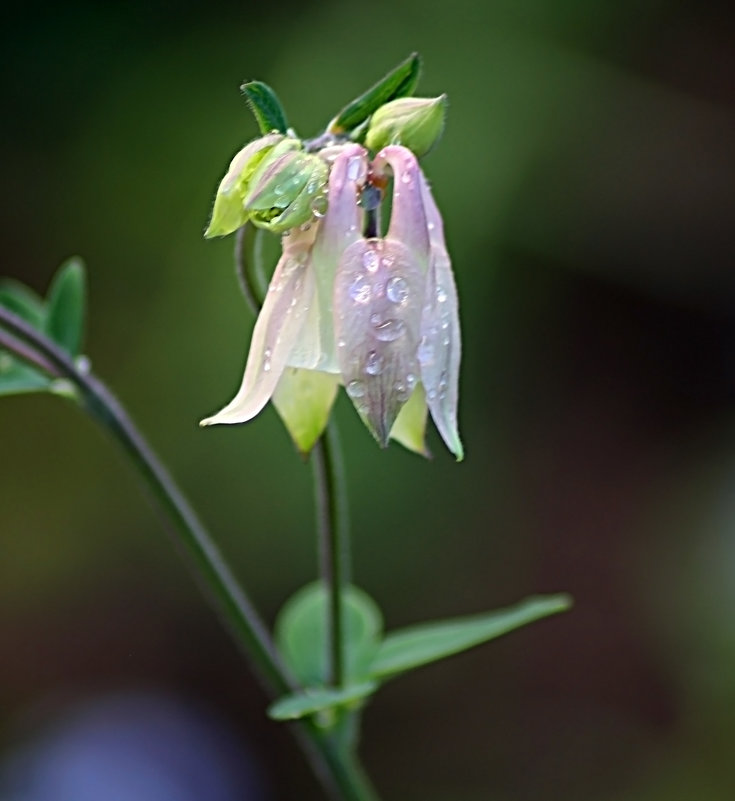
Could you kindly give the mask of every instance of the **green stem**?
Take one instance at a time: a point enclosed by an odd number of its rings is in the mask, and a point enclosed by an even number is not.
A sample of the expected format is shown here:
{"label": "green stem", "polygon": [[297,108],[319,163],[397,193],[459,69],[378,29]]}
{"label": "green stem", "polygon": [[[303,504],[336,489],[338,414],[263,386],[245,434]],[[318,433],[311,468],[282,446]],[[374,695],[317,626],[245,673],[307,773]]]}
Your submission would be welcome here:
{"label": "green stem", "polygon": [[336,424],[330,420],[325,433],[315,446],[312,456],[314,471],[318,537],[320,545],[320,571],[329,595],[326,624],[327,636],[327,660],[329,681],[334,687],[341,687],[344,683],[344,617],[341,603],[345,587],[349,581],[349,541],[348,520],[343,468]]}
{"label": "green stem", "polygon": [[[18,316],[0,306],[0,345],[18,358],[57,377],[65,377],[75,385],[85,408],[121,445],[178,536],[175,541],[183,550],[206,594],[214,604],[237,643],[254,664],[261,678],[274,695],[292,692],[298,687],[283,665],[267,630],[221,555],[213,540],[172,478],[118,401],[101,381],[77,366],[68,354]],[[338,801],[378,801],[376,796],[356,759],[338,749],[329,736],[311,721],[293,725],[292,729],[315,773],[331,796]]]}

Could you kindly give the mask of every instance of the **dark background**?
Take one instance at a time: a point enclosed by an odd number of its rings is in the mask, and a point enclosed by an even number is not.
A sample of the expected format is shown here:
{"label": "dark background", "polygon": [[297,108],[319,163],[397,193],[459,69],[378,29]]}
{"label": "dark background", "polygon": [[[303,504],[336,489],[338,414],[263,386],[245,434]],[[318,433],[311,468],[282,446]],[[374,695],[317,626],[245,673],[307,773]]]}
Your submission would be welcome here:
{"label": "dark background", "polygon": [[[199,430],[197,420],[220,407],[238,385],[252,321],[238,293],[231,266],[231,241],[202,240],[215,188],[232,154],[257,132],[237,89],[243,78],[262,78],[277,89],[298,132],[313,136],[342,104],[415,49],[424,56],[423,94],[449,93],[450,109],[444,139],[424,163],[443,211],[462,304],[464,348],[460,418],[468,458],[456,466],[432,430],[430,463],[394,447],[379,452],[343,396],[336,411],[344,433],[352,508],[356,581],[380,602],[390,628],[430,618],[481,611],[539,592],[569,591],[577,604],[572,612],[391,683],[375,697],[365,715],[364,758],[385,798],[436,801],[728,801],[735,796],[735,361],[735,202],[735,17],[725,4],[652,0],[455,0],[451,3],[148,3],[27,3],[10,10],[0,32],[1,271],[44,291],[56,266],[69,255],[81,254],[89,266],[91,306],[86,351],[183,484],[267,618],[316,571],[310,478],[271,407],[245,427]],[[207,720],[231,744],[238,770],[257,774],[261,789],[222,791],[222,800],[322,798],[286,731],[264,717],[266,699],[197,591],[117,449],[70,404],[48,395],[0,402],[0,746],[0,791],[11,801],[67,801],[58,779],[34,795],[46,749],[97,708],[102,729],[129,713],[162,749],[181,755],[176,733]],[[191,783],[153,796],[162,801],[214,801],[215,793]],[[159,738],[144,727],[157,702],[170,726]],[[130,801],[118,785],[100,782],[98,801]]]}

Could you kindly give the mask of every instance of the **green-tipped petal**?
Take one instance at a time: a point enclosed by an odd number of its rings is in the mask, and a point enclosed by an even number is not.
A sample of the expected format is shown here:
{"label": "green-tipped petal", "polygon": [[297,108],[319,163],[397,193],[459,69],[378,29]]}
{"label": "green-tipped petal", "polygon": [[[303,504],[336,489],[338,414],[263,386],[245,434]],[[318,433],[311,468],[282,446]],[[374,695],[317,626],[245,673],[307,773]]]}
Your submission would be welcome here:
{"label": "green-tipped petal", "polygon": [[419,383],[410,398],[401,409],[390,432],[390,438],[398,442],[409,450],[427,458],[431,456],[425,442],[425,435],[428,411],[423,385]]}
{"label": "green-tipped petal", "polygon": [[272,398],[275,407],[300,453],[304,455],[308,454],[324,431],[335,399],[339,383],[339,376],[307,369],[287,367],[281,377]]}
{"label": "green-tipped petal", "polygon": [[376,151],[389,145],[401,145],[407,147],[418,157],[425,155],[439,139],[443,130],[446,111],[446,94],[435,98],[400,98],[387,103],[377,110],[371,119],[367,132],[365,142],[369,148]]}
{"label": "green-tipped petal", "polygon": [[248,214],[243,205],[244,198],[250,179],[265,158],[284,137],[279,134],[269,134],[251,142],[238,152],[232,160],[226,173],[219,185],[210,222],[204,236],[208,238],[228,235],[244,225],[248,218]]}

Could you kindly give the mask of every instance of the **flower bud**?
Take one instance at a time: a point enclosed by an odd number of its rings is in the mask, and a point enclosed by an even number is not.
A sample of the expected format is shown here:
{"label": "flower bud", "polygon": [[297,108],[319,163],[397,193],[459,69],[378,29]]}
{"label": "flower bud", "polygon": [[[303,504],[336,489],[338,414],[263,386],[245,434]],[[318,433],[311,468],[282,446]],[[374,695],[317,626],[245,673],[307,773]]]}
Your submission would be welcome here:
{"label": "flower bud", "polygon": [[248,214],[244,208],[243,201],[251,178],[261,163],[266,157],[285,137],[275,134],[269,134],[251,142],[238,152],[232,160],[225,176],[221,181],[218,189],[210,222],[204,236],[208,238],[230,234],[242,226],[248,220]]}
{"label": "flower bud", "polygon": [[373,115],[370,121],[365,142],[370,149],[379,150],[388,145],[395,144],[407,147],[419,158],[427,153],[439,138],[442,132],[446,110],[446,94],[435,98],[417,98],[409,97],[393,100],[380,107]]}
{"label": "flower bud", "polygon": [[286,140],[274,148],[271,153],[262,163],[250,181],[249,190],[244,199],[244,207],[253,224],[276,233],[281,233],[307,222],[314,216],[322,216],[327,207],[323,191],[327,183],[328,171],[327,165],[321,157],[287,146],[292,140]]}

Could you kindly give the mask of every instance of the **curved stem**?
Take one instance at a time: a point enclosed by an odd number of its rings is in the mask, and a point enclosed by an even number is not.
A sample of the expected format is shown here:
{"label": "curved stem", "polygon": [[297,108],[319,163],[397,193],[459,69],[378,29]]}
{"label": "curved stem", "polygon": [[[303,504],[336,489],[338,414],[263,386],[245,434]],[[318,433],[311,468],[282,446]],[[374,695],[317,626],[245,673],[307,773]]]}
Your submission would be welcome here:
{"label": "curved stem", "polygon": [[258,289],[255,282],[250,262],[246,259],[245,252],[246,248],[252,252],[253,248],[252,238],[255,234],[253,226],[247,222],[235,232],[234,259],[236,276],[241,290],[247,304],[253,314],[257,316],[261,306]]}
{"label": "curved stem", "polygon": [[336,423],[330,420],[325,433],[314,448],[313,457],[318,534],[320,546],[320,571],[329,595],[327,622],[327,661],[330,683],[337,688],[344,684],[344,619],[342,604],[344,590],[350,579],[349,528],[343,467]]}
{"label": "curved stem", "polygon": [[[283,665],[267,630],[224,560],[213,540],[170,475],[115,397],[99,379],[76,366],[68,354],[18,316],[0,306],[0,345],[18,358],[52,375],[65,377],[75,385],[85,408],[120,444],[141,476],[154,499],[178,536],[175,543],[181,547],[193,568],[202,588],[214,604],[239,646],[252,661],[271,693],[282,694],[295,691],[297,685]],[[312,721],[305,721],[291,727],[315,773],[332,797],[341,801],[377,801],[377,797],[356,759],[338,749],[329,736]]]}

